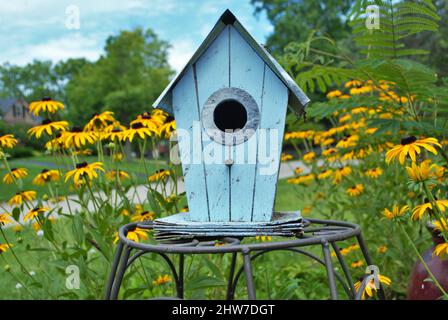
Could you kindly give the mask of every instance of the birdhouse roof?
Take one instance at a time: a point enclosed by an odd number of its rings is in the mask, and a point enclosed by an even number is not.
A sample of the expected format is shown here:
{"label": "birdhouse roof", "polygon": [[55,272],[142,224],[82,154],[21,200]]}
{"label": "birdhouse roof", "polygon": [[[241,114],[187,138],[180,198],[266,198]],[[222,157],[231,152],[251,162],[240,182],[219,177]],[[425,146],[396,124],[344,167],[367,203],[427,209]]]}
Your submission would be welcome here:
{"label": "birdhouse roof", "polygon": [[302,114],[306,105],[311,101],[303,91],[264,47],[257,42],[235,17],[231,11],[227,9],[221,16],[211,31],[185,66],[171,81],[154,103],[152,107],[162,109],[172,115],[172,90],[188,69],[192,65],[199,59],[216,38],[227,25],[231,25],[236,29],[252,48],[280,79],[289,90],[289,99],[288,104],[291,110],[298,116]]}

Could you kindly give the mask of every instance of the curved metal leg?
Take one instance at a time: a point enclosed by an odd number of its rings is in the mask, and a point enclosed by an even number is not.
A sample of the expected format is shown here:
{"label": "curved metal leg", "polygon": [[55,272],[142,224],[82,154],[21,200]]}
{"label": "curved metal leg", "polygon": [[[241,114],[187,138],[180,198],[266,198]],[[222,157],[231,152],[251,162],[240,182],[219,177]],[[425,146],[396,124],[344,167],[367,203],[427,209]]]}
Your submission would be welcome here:
{"label": "curved metal leg", "polygon": [[226,298],[228,300],[233,300],[234,296],[234,290],[235,288],[233,286],[234,276],[237,258],[237,253],[235,252],[236,253],[232,253],[232,258],[231,262],[229,275],[228,282]]}
{"label": "curved metal leg", "polygon": [[336,254],[338,260],[342,268],[350,289],[350,298],[355,299],[356,292],[351,274],[346,263],[344,258],[340,252],[340,250],[338,246],[335,242],[331,242],[331,244]]}
{"label": "curved metal leg", "polygon": [[323,254],[324,259],[327,272],[328,282],[330,290],[331,299],[334,300],[338,300],[337,292],[336,287],[335,277],[332,263],[331,258],[328,242],[324,241],[322,244]]}
{"label": "curved metal leg", "polygon": [[184,289],[183,291],[184,281],[184,254],[179,254],[179,270],[178,275],[179,273],[178,279],[176,283],[177,296],[179,299],[183,299],[184,295]]}
{"label": "curved metal leg", "polygon": [[120,263],[118,268],[118,272],[115,280],[112,287],[112,291],[110,297],[111,300],[116,300],[119,292],[124,275],[125,272],[127,268],[128,262],[129,257],[132,250],[132,248],[125,246],[124,247],[124,254],[122,255]]}
{"label": "curved metal leg", "polygon": [[109,301],[111,293],[112,288],[115,278],[119,262],[122,255],[123,247],[123,243],[120,241],[117,246],[110,272],[105,291],[105,299]]}
{"label": "curved metal leg", "polygon": [[[373,265],[373,263],[371,258],[368,252],[367,247],[365,243],[361,233],[359,233],[356,237],[359,245],[362,252],[367,265]],[[385,293],[383,288],[380,284],[380,287],[378,291],[378,295],[379,299],[384,300],[385,300]]]}
{"label": "curved metal leg", "polygon": [[242,253],[243,253],[243,260],[244,270],[246,278],[246,282],[248,294],[248,299],[251,300],[256,300],[256,295],[253,280],[253,276],[251,263],[250,252],[248,249],[244,249]]}

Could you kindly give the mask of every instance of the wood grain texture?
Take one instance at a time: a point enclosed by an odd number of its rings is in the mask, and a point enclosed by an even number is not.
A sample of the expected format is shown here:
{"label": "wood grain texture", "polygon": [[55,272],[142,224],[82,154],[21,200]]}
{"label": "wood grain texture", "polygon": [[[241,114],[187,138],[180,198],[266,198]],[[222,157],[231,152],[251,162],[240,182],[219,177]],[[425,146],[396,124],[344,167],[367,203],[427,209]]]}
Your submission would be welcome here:
{"label": "wood grain texture", "polygon": [[[254,134],[244,143],[233,146],[233,156],[235,164],[231,168],[231,221],[251,221],[251,217],[253,202],[253,191],[255,179],[257,144],[257,134]],[[257,53],[252,49],[235,28],[230,27],[230,86],[242,89],[249,93],[255,99],[259,110],[262,106],[264,63]]]}
{"label": "wood grain texture", "polygon": [[[178,136],[179,149],[182,163],[182,167],[190,216],[193,221],[209,221],[208,206],[208,200],[204,167],[202,159],[201,136],[201,131],[197,130],[200,117],[199,108],[197,101],[194,75],[194,71],[191,66],[173,90],[173,110],[176,121]],[[193,137],[200,140],[198,141],[193,141]],[[192,127],[196,122],[196,128]]]}
{"label": "wood grain texture", "polygon": [[[208,210],[211,221],[229,221],[230,217],[230,199],[229,176],[229,169],[224,163],[225,158],[229,151],[222,145],[211,140],[203,129],[203,151],[204,157],[215,159],[215,163],[209,164],[205,163],[205,172],[208,195]],[[229,86],[229,27],[226,26],[195,64],[197,82],[198,100],[201,111],[207,98],[217,90]]]}
{"label": "wood grain texture", "polygon": [[[270,221],[273,213],[276,189],[281,153],[288,97],[288,89],[272,71],[269,67],[266,66],[264,84],[262,113],[261,117],[260,128],[262,129],[258,135],[258,148],[254,197],[254,205],[252,215],[252,221]],[[270,141],[269,137],[275,137],[276,141]],[[277,134],[272,136],[273,132],[269,132],[274,129]],[[271,148],[276,146],[278,148]],[[275,152],[268,152],[272,150]]]}

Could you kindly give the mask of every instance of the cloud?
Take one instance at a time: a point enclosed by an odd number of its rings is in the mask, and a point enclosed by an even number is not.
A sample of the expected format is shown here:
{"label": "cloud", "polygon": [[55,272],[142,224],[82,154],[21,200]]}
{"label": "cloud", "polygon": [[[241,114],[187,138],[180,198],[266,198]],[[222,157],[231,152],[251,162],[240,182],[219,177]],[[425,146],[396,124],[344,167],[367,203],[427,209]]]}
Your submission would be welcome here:
{"label": "cloud", "polygon": [[190,39],[177,39],[172,42],[173,44],[169,52],[169,62],[172,67],[178,72],[182,69],[192,56],[197,48],[195,47],[194,42]]}

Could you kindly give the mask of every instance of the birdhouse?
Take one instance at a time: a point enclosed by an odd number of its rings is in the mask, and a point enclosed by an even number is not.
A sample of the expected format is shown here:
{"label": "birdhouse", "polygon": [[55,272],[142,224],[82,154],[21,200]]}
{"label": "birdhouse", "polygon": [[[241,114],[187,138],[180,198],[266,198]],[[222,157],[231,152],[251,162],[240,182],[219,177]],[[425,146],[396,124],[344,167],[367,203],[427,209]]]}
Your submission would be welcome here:
{"label": "birdhouse", "polygon": [[222,227],[248,225],[259,227],[273,223],[274,205],[287,106],[299,117],[310,100],[286,72],[265,49],[257,43],[230,11],[226,10],[187,64],[165,89],[153,106],[164,110],[175,118],[178,143],[188,204],[189,212],[160,219],[160,225],[171,224],[210,225]]}

